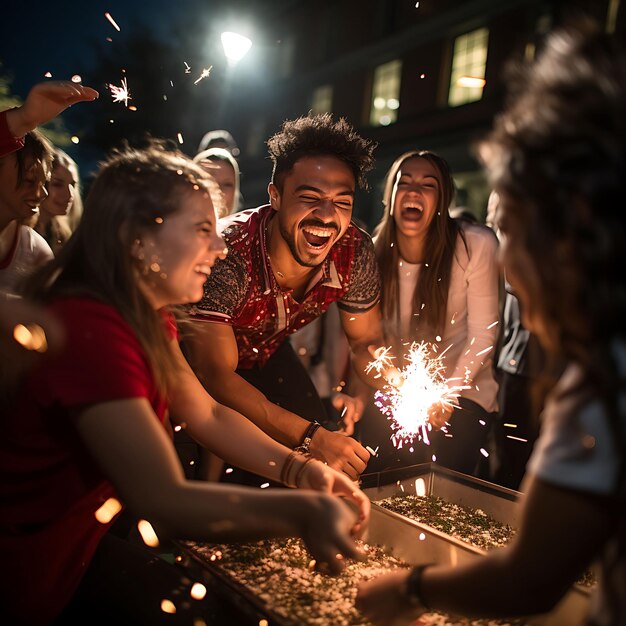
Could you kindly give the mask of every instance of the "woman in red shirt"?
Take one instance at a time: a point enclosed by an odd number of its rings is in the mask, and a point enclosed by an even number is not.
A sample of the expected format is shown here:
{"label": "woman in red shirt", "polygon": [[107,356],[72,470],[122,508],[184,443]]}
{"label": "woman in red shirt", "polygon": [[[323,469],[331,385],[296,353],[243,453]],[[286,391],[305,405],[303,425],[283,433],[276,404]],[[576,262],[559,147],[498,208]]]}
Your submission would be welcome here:
{"label": "woman in red shirt", "polygon": [[[143,624],[162,620],[160,597],[138,590],[145,569],[132,578],[132,590],[115,582],[129,572],[123,561],[124,544],[111,538],[105,504],[123,503],[134,516],[148,521],[159,536],[227,541],[282,536],[301,536],[314,557],[339,571],[338,553],[350,558],[359,555],[350,535],[363,527],[368,515],[368,500],[348,478],[275,442],[238,413],[219,405],[207,394],[181,354],[171,306],[198,300],[215,261],[225,255],[224,244],[217,232],[212,197],[218,187],[212,179],[185,157],[154,146],[142,151],[129,150],[113,155],[103,166],[91,187],[80,226],[56,259],[34,276],[25,294],[44,305],[61,323],[66,336],[62,351],[44,360],[14,392],[1,420],[0,465],[0,552],[4,570],[12,573],[0,592],[2,606],[12,623],[50,623],[63,611],[88,610],[90,622],[108,613]],[[172,444],[169,411],[180,417],[190,435],[227,461],[285,484],[319,491],[262,490],[186,481]],[[337,498],[330,493],[348,497],[358,505],[359,519]],[[176,618],[194,618],[179,605]]]}

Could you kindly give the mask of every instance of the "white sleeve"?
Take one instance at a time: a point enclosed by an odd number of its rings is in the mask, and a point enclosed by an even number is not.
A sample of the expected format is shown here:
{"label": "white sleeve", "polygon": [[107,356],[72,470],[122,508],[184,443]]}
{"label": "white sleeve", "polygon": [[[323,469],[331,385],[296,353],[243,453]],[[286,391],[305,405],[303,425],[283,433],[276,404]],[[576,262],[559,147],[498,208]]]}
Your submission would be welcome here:
{"label": "white sleeve", "polygon": [[497,324],[499,313],[498,299],[499,295],[499,266],[497,257],[498,241],[494,234],[485,228],[467,230],[467,238],[469,261],[464,273],[464,284],[467,290],[467,342],[462,348],[450,378],[453,385],[462,384],[472,385],[473,380],[479,371],[488,363],[492,361],[498,331]]}

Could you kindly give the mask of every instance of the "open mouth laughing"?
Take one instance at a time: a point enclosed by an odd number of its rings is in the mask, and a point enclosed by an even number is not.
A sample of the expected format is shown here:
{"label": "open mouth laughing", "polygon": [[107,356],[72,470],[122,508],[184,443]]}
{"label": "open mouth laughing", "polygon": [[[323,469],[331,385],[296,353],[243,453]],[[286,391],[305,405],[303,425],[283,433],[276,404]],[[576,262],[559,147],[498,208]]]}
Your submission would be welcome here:
{"label": "open mouth laughing", "polygon": [[407,203],[402,206],[401,215],[402,219],[408,222],[417,222],[421,220],[424,212],[423,207],[416,203]]}
{"label": "open mouth laughing", "polygon": [[334,225],[305,225],[301,227],[303,235],[308,247],[314,250],[322,250],[331,242],[338,232],[338,228]]}

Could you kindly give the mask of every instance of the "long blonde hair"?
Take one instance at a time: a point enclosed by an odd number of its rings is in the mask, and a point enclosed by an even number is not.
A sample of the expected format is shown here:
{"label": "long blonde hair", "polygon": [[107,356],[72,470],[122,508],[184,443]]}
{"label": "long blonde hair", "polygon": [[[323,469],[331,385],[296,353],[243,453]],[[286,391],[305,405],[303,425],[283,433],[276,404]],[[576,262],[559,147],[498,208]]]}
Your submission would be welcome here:
{"label": "long blonde hair", "polygon": [[52,177],[57,167],[65,167],[72,175],[76,183],[72,204],[68,211],[67,215],[53,215],[44,220],[42,212],[46,208],[40,207],[39,215],[32,227],[45,238],[56,255],[69,239],[79,223],[83,210],[79,173],[77,164],[69,155],[59,148],[55,147],[52,165]]}
{"label": "long blonde hair", "polygon": [[442,333],[445,326],[447,305],[452,263],[454,257],[457,235],[464,236],[456,220],[450,217],[448,210],[454,196],[455,188],[448,164],[443,158],[427,150],[405,152],[395,160],[386,175],[383,196],[383,216],[374,231],[374,246],[380,269],[382,281],[382,312],[387,334],[391,337],[397,338],[399,326],[399,290],[398,267],[401,258],[398,243],[396,225],[393,216],[394,189],[397,175],[405,161],[412,158],[423,158],[433,165],[438,174],[439,190],[436,213],[428,229],[425,247],[425,261],[413,295],[413,318],[416,324],[409,339],[433,340],[436,335]]}

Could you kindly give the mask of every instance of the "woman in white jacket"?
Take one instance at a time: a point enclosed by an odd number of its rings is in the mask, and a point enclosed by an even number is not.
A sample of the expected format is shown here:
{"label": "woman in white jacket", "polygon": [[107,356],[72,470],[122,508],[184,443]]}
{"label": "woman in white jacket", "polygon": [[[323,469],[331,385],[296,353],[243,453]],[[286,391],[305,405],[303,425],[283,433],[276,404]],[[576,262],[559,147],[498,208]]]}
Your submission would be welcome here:
{"label": "woman in white jacket", "polygon": [[447,161],[430,151],[410,151],[398,157],[387,173],[383,198],[384,214],[374,233],[375,245],[382,278],[382,311],[388,342],[394,345],[396,354],[406,353],[409,343],[425,341],[433,345],[433,356],[443,353],[444,375],[451,387],[463,387],[453,406],[432,405],[429,413],[431,449],[421,443],[403,440],[402,445],[412,451],[408,461],[413,463],[434,458],[442,465],[469,474],[475,474],[484,456],[489,426],[497,407],[497,384],[493,374],[492,355],[497,333],[498,291],[497,239],[491,229],[465,220],[452,218],[448,211],[454,195],[454,185]]}

